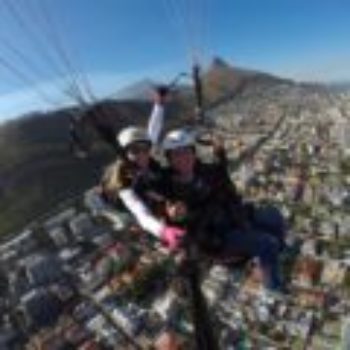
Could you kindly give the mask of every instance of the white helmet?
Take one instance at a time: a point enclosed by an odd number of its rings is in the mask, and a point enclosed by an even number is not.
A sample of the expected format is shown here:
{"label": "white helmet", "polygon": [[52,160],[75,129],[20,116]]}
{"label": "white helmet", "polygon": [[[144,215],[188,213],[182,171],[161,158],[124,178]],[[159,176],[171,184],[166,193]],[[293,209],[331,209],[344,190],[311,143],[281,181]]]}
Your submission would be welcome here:
{"label": "white helmet", "polygon": [[163,142],[163,149],[166,151],[172,150],[183,147],[194,146],[195,144],[195,139],[194,134],[185,129],[177,129],[169,132],[166,135]]}
{"label": "white helmet", "polygon": [[124,128],[120,131],[117,137],[117,139],[121,147],[125,148],[135,142],[148,142],[150,143],[151,141],[145,129],[137,127],[132,126]]}

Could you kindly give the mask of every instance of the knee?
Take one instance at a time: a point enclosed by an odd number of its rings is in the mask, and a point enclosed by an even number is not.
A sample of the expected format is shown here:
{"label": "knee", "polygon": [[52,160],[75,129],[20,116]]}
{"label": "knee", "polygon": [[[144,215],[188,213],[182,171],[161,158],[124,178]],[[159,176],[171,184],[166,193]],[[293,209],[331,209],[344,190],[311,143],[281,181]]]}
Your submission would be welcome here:
{"label": "knee", "polygon": [[265,213],[266,217],[267,218],[272,222],[278,223],[281,224],[284,222],[284,218],[280,210],[274,206],[269,206],[265,209]]}
{"label": "knee", "polygon": [[280,250],[280,244],[278,240],[274,237],[270,235],[263,235],[259,241],[258,244],[259,255],[262,259],[267,260],[276,260]]}
{"label": "knee", "polygon": [[264,225],[264,224],[272,229],[279,235],[283,235],[285,234],[286,226],[285,220],[280,210],[277,208],[273,206],[269,206],[269,207],[263,209],[257,216],[258,216],[257,221]]}

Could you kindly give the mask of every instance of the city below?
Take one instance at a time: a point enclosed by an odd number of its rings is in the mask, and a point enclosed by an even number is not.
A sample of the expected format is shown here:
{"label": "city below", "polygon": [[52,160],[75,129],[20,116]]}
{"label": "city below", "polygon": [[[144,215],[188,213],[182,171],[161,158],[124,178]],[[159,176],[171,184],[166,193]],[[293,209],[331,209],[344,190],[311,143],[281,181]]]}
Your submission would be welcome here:
{"label": "city below", "polygon": [[[281,210],[288,224],[287,248],[281,258],[284,278],[288,287],[288,294],[271,293],[263,287],[261,277],[250,260],[242,264],[220,261],[200,261],[201,287],[208,304],[211,321],[221,349],[263,349],[321,350],[350,349],[350,93],[311,89],[299,85],[284,87],[282,82],[261,93],[253,102],[248,91],[236,101],[227,101],[210,110],[206,117],[215,124],[214,131],[223,137],[229,158],[231,177],[243,197],[259,206],[274,205]],[[66,202],[56,211],[29,226],[0,246],[0,349],[54,350],[73,349],[85,350],[100,349],[194,349],[194,327],[188,295],[181,286],[177,260],[161,243],[140,229],[135,223],[125,228],[118,212],[100,202],[93,187],[82,196]],[[199,145],[199,153],[204,156],[209,149]]]}

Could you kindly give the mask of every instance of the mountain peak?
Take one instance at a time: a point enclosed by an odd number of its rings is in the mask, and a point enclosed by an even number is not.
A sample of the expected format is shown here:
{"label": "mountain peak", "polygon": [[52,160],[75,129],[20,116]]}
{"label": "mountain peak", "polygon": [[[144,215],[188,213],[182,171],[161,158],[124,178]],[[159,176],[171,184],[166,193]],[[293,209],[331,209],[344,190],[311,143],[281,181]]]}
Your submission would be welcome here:
{"label": "mountain peak", "polygon": [[155,82],[151,80],[146,78],[131,84],[123,88],[118,91],[117,92],[114,97],[117,99],[122,100],[137,100],[146,101],[151,99],[152,97],[152,93],[153,87],[155,84]]}
{"label": "mountain peak", "polygon": [[213,67],[222,68],[232,68],[225,60],[220,57],[216,56],[218,57],[214,57],[212,61],[211,65],[212,69]]}

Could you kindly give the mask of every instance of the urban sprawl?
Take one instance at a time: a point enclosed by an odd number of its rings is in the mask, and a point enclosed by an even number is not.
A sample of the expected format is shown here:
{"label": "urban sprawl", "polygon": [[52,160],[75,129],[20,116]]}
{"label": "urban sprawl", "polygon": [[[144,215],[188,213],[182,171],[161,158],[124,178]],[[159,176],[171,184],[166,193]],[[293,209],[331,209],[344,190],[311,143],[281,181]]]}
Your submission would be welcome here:
{"label": "urban sprawl", "polygon": [[[208,112],[207,118],[212,118],[216,125],[216,132],[223,136],[230,160],[231,176],[241,193],[258,205],[272,204],[281,209],[288,223],[288,248],[280,259],[289,290],[287,294],[273,294],[263,288],[261,278],[250,262],[238,264],[205,260],[201,265],[202,289],[208,303],[221,349],[350,349],[350,93],[279,85],[263,91],[249,91],[233,101],[224,103]],[[133,349],[132,341],[146,348],[159,344],[165,338],[172,342],[175,349],[192,349],[194,340],[189,301],[179,282],[176,259],[157,241],[134,224],[125,228],[117,213],[97,200],[95,189],[88,189],[81,198],[73,199],[39,222],[32,223],[23,231],[0,246],[0,349]],[[201,154],[209,151],[203,147]]]}

